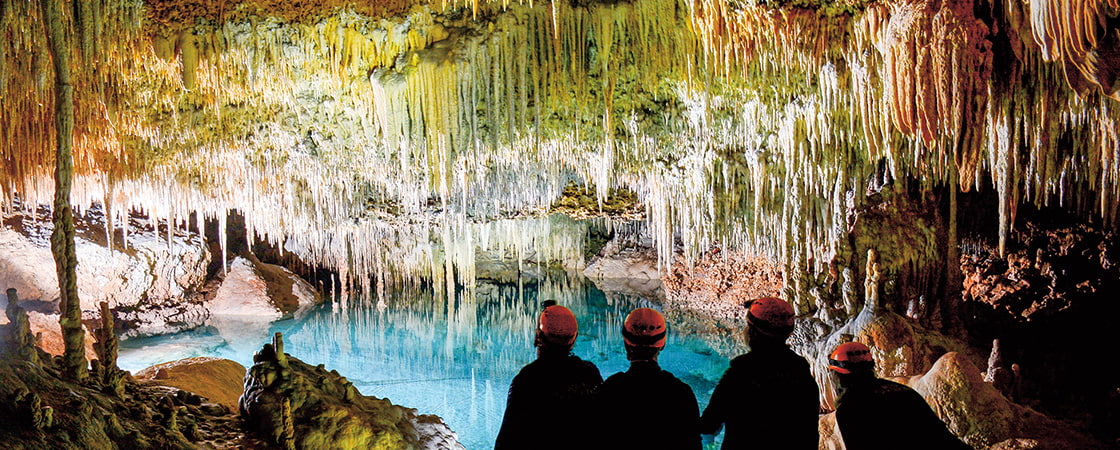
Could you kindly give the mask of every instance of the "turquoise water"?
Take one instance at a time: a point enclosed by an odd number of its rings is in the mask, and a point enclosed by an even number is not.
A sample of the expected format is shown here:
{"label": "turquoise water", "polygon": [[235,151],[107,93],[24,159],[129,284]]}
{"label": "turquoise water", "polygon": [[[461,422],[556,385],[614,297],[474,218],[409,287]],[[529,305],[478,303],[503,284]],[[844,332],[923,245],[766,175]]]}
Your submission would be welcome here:
{"label": "turquoise water", "polygon": [[[277,331],[284,333],[285,351],[312,365],[323,364],[350,379],[361,392],[444,418],[468,449],[491,449],[502,420],[509,383],[522,366],[535,359],[532,336],[541,300],[554,299],[573,310],[580,320],[580,334],[573,353],[596,364],[605,378],[628,367],[619,330],[626,313],[637,307],[660,307],[639,299],[609,298],[583,278],[521,287],[511,286],[485,286],[448,297],[421,286],[387,293],[386,302],[320,306],[297,318],[256,327],[234,321],[215,321],[213,326],[171,336],[129,340],[121,343],[120,366],[131,372],[161,362],[195,356],[212,356],[231,359],[249,367],[254,353]],[[673,332],[675,328],[687,329],[670,318],[670,332],[667,347],[660,357],[661,366],[692,386],[702,409],[728,363],[699,336]]]}

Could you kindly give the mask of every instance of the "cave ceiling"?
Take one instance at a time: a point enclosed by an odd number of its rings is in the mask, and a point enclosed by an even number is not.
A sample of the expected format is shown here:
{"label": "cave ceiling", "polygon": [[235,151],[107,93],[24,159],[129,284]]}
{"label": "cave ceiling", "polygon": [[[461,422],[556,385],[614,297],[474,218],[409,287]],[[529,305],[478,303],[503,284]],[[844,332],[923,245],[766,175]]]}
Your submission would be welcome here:
{"label": "cave ceiling", "polygon": [[[542,216],[570,184],[584,186],[601,200],[617,188],[637,193],[663,258],[671,258],[675,234],[691,256],[717,242],[782,258],[826,259],[879,171],[930,188],[997,191],[1004,235],[1020,204],[1056,205],[1114,224],[1120,195],[1120,4],[1117,0],[865,1],[636,0],[628,1],[342,1],[97,0],[65,2],[75,102],[75,204],[103,204],[119,222],[132,210],[181,223],[192,215],[223,220],[228,209],[242,210],[251,230],[320,264],[368,274],[374,265],[440,265],[398,244],[467,232],[498,217]],[[0,15],[0,186],[5,202],[49,203],[53,190],[53,72],[38,1],[2,0]]]}

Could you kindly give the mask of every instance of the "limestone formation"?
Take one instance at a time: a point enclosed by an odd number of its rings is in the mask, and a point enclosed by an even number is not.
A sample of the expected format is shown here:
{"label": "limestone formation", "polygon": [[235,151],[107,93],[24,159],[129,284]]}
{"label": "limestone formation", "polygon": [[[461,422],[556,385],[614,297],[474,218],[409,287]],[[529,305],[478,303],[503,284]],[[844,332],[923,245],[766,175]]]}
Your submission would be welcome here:
{"label": "limestone formation", "polygon": [[94,382],[101,384],[107,392],[117,396],[123,395],[124,389],[123,380],[128,375],[117,366],[117,361],[119,342],[115,332],[114,319],[107,302],[101,302],[101,326],[95,331],[96,341],[93,345],[98,359],[93,361],[97,363],[94,373]]}
{"label": "limestone formation", "polygon": [[910,378],[908,384],[921,394],[952,431],[974,447],[985,448],[1008,440],[1031,439],[1042,443],[1039,448],[1090,448],[1098,444],[1070,428],[1031,409],[1012,403],[990,384],[984,382],[977,367],[959,353],[951,352],[942,356],[926,374]]}
{"label": "limestone formation", "polygon": [[266,344],[254,357],[254,364],[246,374],[244,392],[239,402],[241,415],[248,427],[273,444],[286,448],[319,448],[324,446],[337,447],[404,449],[423,448],[463,448],[452,433],[438,418],[417,414],[415,410],[393,405],[386,400],[361,395],[348,380],[320,367],[312,367],[284,353],[282,337],[277,333],[272,343]]}
{"label": "limestone formation", "polygon": [[242,385],[247,370],[235,361],[208,357],[197,357],[159,364],[139,371],[133,376],[137,381],[173,387],[199,395],[234,412],[237,411],[238,398],[242,392]]}
{"label": "limestone formation", "polygon": [[[93,300],[108,301],[121,325],[117,330],[125,337],[165,334],[200,326],[208,316],[205,305],[197,294],[203,288],[209,254],[197,235],[175,235],[171,245],[149,232],[144,232],[142,222],[133,223],[135,228],[127,239],[128,250],[112,250],[88,238],[97,237],[96,226],[86,219],[79,228],[76,244],[79,261],[98,261],[94,264],[79,264],[77,271],[79,295],[83,300],[82,310],[89,314],[95,313],[99,307]],[[59,296],[52,258],[47,244],[40,238],[51,230],[36,215],[17,214],[5,216],[5,223],[19,226],[0,228],[0,287],[18,288],[24,301],[36,306],[35,314],[48,314],[56,309],[51,305]]]}
{"label": "limestone formation", "polygon": [[0,330],[0,357],[12,357],[34,364],[40,363],[40,353],[35,338],[32,334],[28,316],[25,310],[19,306],[19,300],[17,290],[11,288],[6,291],[7,299],[6,313],[9,324]]}
{"label": "limestone formation", "polygon": [[73,157],[74,135],[74,99],[71,77],[69,32],[63,22],[62,2],[48,0],[41,3],[46,35],[54,68],[55,94],[54,114],[55,124],[55,154],[53,218],[53,228],[51,236],[51,252],[54,258],[60,294],[60,322],[64,344],[62,367],[66,375],[77,382],[86,378],[88,364],[85,353],[85,333],[82,326],[81,307],[77,286],[76,274],[77,260],[74,237],[75,231],[73,214],[70,198],[74,173]]}
{"label": "limestone formation", "polygon": [[1015,400],[1013,395],[1015,380],[1016,376],[1012,368],[1005,359],[1004,355],[1001,348],[999,339],[995,339],[992,344],[992,348],[990,356],[987,362],[987,369],[984,373],[984,381],[991,384],[993,387],[1010,399]]}
{"label": "limestone formation", "polygon": [[654,300],[658,300],[664,297],[661,272],[658,266],[657,256],[652,245],[652,240],[649,236],[638,233],[627,234],[620,231],[613,238],[606,242],[590,259],[583,273],[596,284],[598,288],[610,296],[634,296]]}

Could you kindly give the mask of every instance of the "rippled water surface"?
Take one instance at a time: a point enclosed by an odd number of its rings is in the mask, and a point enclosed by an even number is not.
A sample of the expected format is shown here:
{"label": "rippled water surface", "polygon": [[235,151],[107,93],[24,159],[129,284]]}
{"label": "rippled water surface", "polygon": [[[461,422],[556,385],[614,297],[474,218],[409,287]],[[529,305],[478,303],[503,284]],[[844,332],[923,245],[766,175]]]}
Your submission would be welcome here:
{"label": "rippled water surface", "polygon": [[[434,294],[430,289],[412,288],[388,293],[380,304],[322,305],[297,318],[259,325],[229,317],[213,319],[211,326],[179,335],[124,341],[121,346],[120,366],[132,372],[160,362],[196,356],[213,356],[231,359],[249,367],[254,353],[277,331],[284,333],[286,352],[310,364],[323,364],[351,380],[364,394],[391,399],[393,403],[418,409],[422,413],[441,415],[469,449],[491,448],[501,423],[509,383],[522,366],[535,359],[532,335],[541,300],[554,299],[573,310],[580,321],[580,334],[573,352],[597,365],[605,378],[628,367],[619,330],[624,316],[635,307],[659,307],[637,299],[609,299],[589,282],[580,278],[522,286],[484,286],[452,296]],[[661,366],[692,386],[703,409],[727,362],[700,337],[673,332],[677,324],[670,322],[670,338],[660,358]]]}

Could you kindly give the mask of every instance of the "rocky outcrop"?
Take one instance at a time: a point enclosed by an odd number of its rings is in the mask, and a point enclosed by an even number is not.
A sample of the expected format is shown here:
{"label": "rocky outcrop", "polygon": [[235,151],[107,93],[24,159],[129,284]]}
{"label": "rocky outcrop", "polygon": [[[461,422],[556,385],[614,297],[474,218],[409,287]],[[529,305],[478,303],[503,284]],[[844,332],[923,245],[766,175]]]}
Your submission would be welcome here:
{"label": "rocky outcrop", "polygon": [[268,339],[271,323],[282,318],[298,315],[321,300],[310,285],[291,272],[279,266],[263,263],[256,259],[237,257],[229,265],[229,271],[212,299],[207,305],[209,316],[205,324],[216,329],[229,346],[236,347],[241,354],[250,354],[259,342]]}
{"label": "rocky outcrop", "polygon": [[[940,357],[925,374],[911,377],[897,377],[891,379],[909,385],[925,399],[932,409],[946,424],[949,430],[969,444],[980,449],[1039,449],[1106,448],[1104,444],[1075,431],[1069,424],[1052,419],[1029,408],[1010,402],[989,383],[984,382],[978,369],[966,358],[955,352],[949,352]],[[842,437],[836,425],[834,412],[820,417],[821,449],[843,449]],[[899,443],[899,448],[906,448],[905,443]]]}
{"label": "rocky outcrop", "polygon": [[[96,230],[97,223],[83,223],[77,238],[79,294],[83,304],[84,318],[87,323],[100,319],[97,303],[107,301],[115,320],[115,327],[121,338],[167,334],[209,325],[215,327],[231,344],[257,342],[268,337],[268,325],[273,321],[296,314],[319,301],[319,295],[313,287],[285,268],[261,262],[247,252],[231,261],[228,272],[216,274],[217,279],[206,280],[211,253],[199,235],[175,230],[168,242],[166,234],[159,236],[140,221],[134,220],[125,246],[111,250],[105,245],[103,233]],[[13,215],[5,218],[0,233],[0,289],[17,288],[20,294],[20,304],[26,311],[33,334],[39,336],[38,345],[52,354],[61,354],[63,347],[57,308],[58,292],[53,259],[49,247],[50,222],[35,216]],[[87,354],[93,358],[92,336],[86,336]],[[245,343],[247,354],[256,345]],[[0,316],[0,325],[7,320]]]}
{"label": "rocky outcrop", "polygon": [[1031,441],[1037,446],[1028,448],[1099,448],[1102,444],[1076,432],[1069,424],[1057,421],[1026,407],[1012,403],[990,384],[984,381],[978,368],[966,358],[955,352],[950,352],[941,357],[926,374],[904,380],[924,397],[932,408],[954,433],[970,444],[979,448],[986,448],[997,445],[1009,445],[1015,442]]}
{"label": "rocky outcrop", "polygon": [[[135,232],[128,237],[126,247],[113,249],[94,241],[87,230],[79,233],[75,240],[79,264],[77,270],[79,295],[86,320],[97,317],[98,303],[107,301],[121,323],[123,336],[164,334],[200,326],[208,316],[200,296],[195,295],[203,285],[210,256],[198,234],[173,233],[170,241],[151,232]],[[0,289],[17,288],[27,310],[57,318],[58,287],[53,258],[49,249],[50,220],[43,221],[41,217],[14,215],[5,218],[0,231]],[[142,229],[141,224],[136,224],[134,230]]]}
{"label": "rocky outcrop", "polygon": [[603,246],[589,262],[583,272],[597,287],[608,295],[618,295],[644,298],[653,300],[664,298],[664,293],[656,251],[653,247],[652,239],[642,234],[617,235]]}
{"label": "rocky outcrop", "polygon": [[266,440],[283,448],[373,448],[396,449],[462,449],[455,434],[438,417],[417,414],[416,410],[393,405],[387,400],[361,395],[350,382],[333,371],[328,372],[322,366],[312,367],[284,353],[281,335],[277,333],[272,344],[266,344],[254,357],[254,363],[245,378],[244,392],[240,400],[240,412],[247,426]]}
{"label": "rocky outcrop", "polygon": [[122,449],[153,448],[179,449],[198,448],[262,448],[262,442],[244,436],[234,415],[224,408],[215,405],[207,406],[199,396],[178,389],[130,383],[115,366],[115,350],[112,339],[103,337],[98,343],[98,363],[93,365],[84,383],[63,378],[54,358],[28,343],[32,339],[24,314],[15,306],[8,310],[13,324],[0,327],[0,333],[4,346],[0,354],[0,441],[5,448],[75,448]]}
{"label": "rocky outcrop", "polygon": [[242,385],[247,369],[237,362],[225,359],[208,357],[197,357],[159,364],[143,369],[134,375],[136,381],[176,388],[196,394],[226,408],[231,412],[236,412],[239,398],[242,392]]}
{"label": "rocky outcrop", "polygon": [[1102,348],[1120,339],[1120,330],[1113,324],[1120,311],[1115,292],[1120,292],[1120,235],[1051,210],[1027,210],[1020,212],[1020,223],[1011,234],[1003,257],[994,243],[978,238],[967,240],[961,260],[965,303],[974,321],[983,325],[968,329],[973,345],[986,348],[998,338],[1000,349],[987,375],[1022,403],[1050,415],[1085,424],[1095,430],[1095,434],[1111,440],[1120,440],[1120,403],[1112,399],[1120,385],[1113,371],[1101,369]]}
{"label": "rocky outcrop", "polygon": [[744,301],[766,296],[779,296],[782,286],[782,273],[775,262],[742,253],[724,251],[717,247],[706,253],[690,268],[681,259],[674,264],[669,274],[663,278],[667,294],[666,298],[669,303],[684,305],[709,317],[736,321],[738,327],[745,323],[746,311],[743,305]]}

